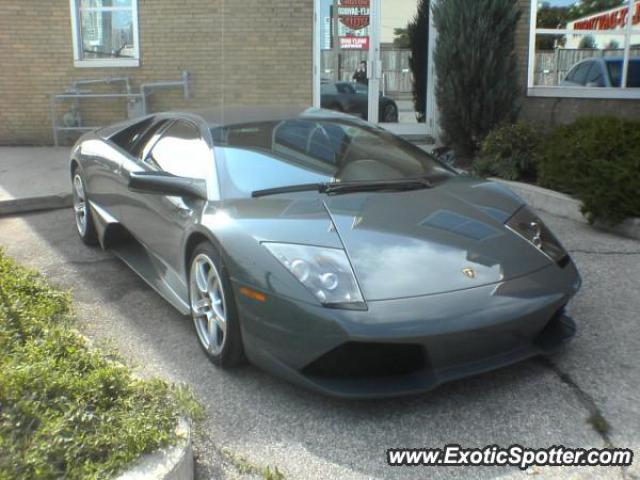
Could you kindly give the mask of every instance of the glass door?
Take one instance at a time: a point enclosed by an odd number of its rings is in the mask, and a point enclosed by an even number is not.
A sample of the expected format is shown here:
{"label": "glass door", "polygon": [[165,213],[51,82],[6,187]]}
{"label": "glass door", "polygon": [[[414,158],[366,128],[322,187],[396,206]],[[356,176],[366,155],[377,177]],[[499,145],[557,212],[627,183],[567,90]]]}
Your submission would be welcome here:
{"label": "glass door", "polygon": [[424,36],[424,45],[414,62],[408,32],[417,16],[419,0],[316,0],[316,29],[314,69],[316,80],[315,104],[361,117],[397,133],[411,135],[423,135],[427,133],[425,121],[427,61],[428,55],[426,30]]}
{"label": "glass door", "polygon": [[[401,134],[426,134],[425,120],[426,110],[428,49],[427,51],[428,22],[419,23],[418,18],[419,0],[374,0],[377,4],[375,9],[379,14],[377,38],[379,86],[379,122],[386,128]],[[423,46],[415,43],[423,41]],[[397,115],[392,114],[396,111]]]}
{"label": "glass door", "polygon": [[378,82],[373,72],[376,51],[373,47],[373,23],[372,0],[316,0],[316,33],[314,59],[314,68],[316,88],[315,104],[325,108],[347,113],[377,123],[379,111],[371,107],[377,101]]}

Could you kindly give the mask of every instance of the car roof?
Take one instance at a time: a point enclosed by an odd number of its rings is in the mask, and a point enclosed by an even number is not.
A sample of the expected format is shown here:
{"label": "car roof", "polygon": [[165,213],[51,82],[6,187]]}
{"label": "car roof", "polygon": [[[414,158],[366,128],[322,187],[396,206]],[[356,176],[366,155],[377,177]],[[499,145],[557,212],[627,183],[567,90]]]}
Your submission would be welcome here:
{"label": "car roof", "polygon": [[228,106],[208,109],[168,112],[156,114],[157,118],[170,118],[175,119],[180,118],[200,120],[205,122],[210,127],[223,127],[250,123],[273,122],[296,119],[329,119],[354,120],[354,117],[335,111],[299,105],[265,105],[263,106]]}
{"label": "car roof", "polygon": [[332,110],[296,105],[282,105],[272,106],[266,105],[264,106],[228,106],[208,109],[159,112],[125,120],[99,129],[95,132],[102,138],[107,138],[137,123],[150,119],[154,121],[170,120],[185,120],[200,124],[204,123],[208,128],[226,127],[230,126],[257,123],[278,122],[297,119],[318,120],[328,120],[332,119],[361,125],[364,121],[356,117]]}

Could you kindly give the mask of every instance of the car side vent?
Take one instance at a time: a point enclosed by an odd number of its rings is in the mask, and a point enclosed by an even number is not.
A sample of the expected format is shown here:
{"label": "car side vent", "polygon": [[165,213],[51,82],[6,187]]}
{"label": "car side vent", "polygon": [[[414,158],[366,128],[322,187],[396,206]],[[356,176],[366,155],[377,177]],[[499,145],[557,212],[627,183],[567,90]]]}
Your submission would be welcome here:
{"label": "car side vent", "polygon": [[407,344],[393,344],[349,342],[339,346],[315,360],[302,370],[303,374],[311,377],[336,378],[377,378],[409,374],[426,368],[427,362],[424,349],[421,345]]}

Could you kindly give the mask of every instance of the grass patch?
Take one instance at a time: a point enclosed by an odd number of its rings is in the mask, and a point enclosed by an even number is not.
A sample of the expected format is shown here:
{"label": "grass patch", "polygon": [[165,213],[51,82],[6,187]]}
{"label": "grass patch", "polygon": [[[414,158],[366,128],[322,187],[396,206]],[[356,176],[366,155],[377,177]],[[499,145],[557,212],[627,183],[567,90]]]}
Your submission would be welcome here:
{"label": "grass patch", "polygon": [[4,255],[0,248],[0,479],[93,479],[110,478],[139,456],[176,442],[175,427],[180,416],[201,417],[202,410],[189,389],[173,386],[159,379],[143,380],[133,377],[130,369],[102,350],[90,348],[83,337],[72,329],[70,296],[49,287],[39,275],[19,266]]}
{"label": "grass patch", "polygon": [[276,467],[271,468],[270,466],[259,466],[250,462],[244,457],[236,454],[227,449],[222,449],[221,453],[224,459],[233,465],[240,475],[255,475],[260,476],[265,480],[285,480],[284,474]]}

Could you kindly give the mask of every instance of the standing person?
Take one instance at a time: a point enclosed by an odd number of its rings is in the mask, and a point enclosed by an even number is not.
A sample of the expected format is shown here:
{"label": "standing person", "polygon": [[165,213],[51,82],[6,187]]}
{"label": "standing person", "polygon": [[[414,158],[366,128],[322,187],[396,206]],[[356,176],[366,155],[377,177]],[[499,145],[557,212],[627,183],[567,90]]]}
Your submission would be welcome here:
{"label": "standing person", "polygon": [[364,85],[368,85],[367,70],[367,65],[366,61],[361,61],[352,78],[356,82]]}

